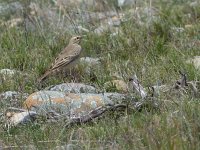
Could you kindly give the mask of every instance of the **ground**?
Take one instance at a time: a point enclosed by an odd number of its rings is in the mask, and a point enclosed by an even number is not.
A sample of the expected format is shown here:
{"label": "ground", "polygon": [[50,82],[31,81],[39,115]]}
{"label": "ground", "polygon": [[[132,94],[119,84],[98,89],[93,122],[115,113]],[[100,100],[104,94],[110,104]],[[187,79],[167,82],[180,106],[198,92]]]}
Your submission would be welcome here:
{"label": "ground", "polygon": [[[200,55],[200,6],[198,1],[181,0],[161,1],[142,1],[132,6],[127,6],[117,7],[113,1],[108,4],[112,6],[105,8],[109,10],[115,10],[124,15],[123,20],[118,26],[114,25],[111,29],[105,31],[100,34],[92,32],[100,26],[98,19],[87,21],[82,9],[77,11],[78,13],[68,13],[76,11],[76,6],[75,8],[60,7],[53,3],[42,1],[41,2],[33,1],[30,7],[18,7],[22,10],[16,13],[4,14],[0,22],[0,51],[1,55],[0,64],[0,69],[12,69],[22,72],[23,76],[16,76],[8,81],[1,78],[0,92],[11,91],[17,91],[30,94],[39,90],[36,80],[48,67],[61,49],[65,47],[71,35],[80,34],[85,36],[81,44],[84,50],[82,55],[97,58],[101,58],[101,67],[92,68],[92,77],[84,72],[80,63],[74,77],[52,76],[44,83],[43,87],[64,82],[69,82],[73,81],[95,85],[100,90],[104,90],[104,83],[112,79],[113,74],[117,73],[126,82],[135,73],[144,87],[150,87],[156,85],[173,85],[180,77],[179,71],[185,72],[188,81],[199,81],[200,75],[199,69],[188,63],[188,60]],[[79,125],[68,128],[64,128],[66,122],[52,123],[47,123],[42,117],[40,122],[36,122],[20,126],[9,130],[1,124],[0,129],[0,144],[15,149],[29,149],[33,148],[40,149],[61,149],[62,146],[74,147],[76,149],[189,149],[197,149],[200,145],[199,139],[200,127],[200,120],[199,115],[200,109],[199,97],[194,95],[190,92],[182,92],[182,94],[171,93],[159,95],[158,100],[160,104],[158,110],[151,109],[146,109],[139,111],[126,110],[123,112],[109,112],[100,119],[87,124]],[[75,28],[78,24],[89,30],[89,32],[79,31]],[[0,101],[1,112],[7,109],[5,102]],[[29,6],[28,2],[20,1],[21,6]],[[15,18],[20,18],[18,23],[11,21]],[[93,8],[88,8],[90,12],[98,12]],[[24,99],[21,99],[18,104],[22,106]],[[117,89],[106,89],[114,92]],[[7,1],[2,1],[2,3],[7,3]]]}

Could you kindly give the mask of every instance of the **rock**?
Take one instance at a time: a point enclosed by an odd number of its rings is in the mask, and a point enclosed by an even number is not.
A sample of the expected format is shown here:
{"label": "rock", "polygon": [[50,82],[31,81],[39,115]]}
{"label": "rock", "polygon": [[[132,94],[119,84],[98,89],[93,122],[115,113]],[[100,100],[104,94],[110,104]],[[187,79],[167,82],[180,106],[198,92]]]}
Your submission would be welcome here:
{"label": "rock", "polygon": [[108,27],[104,26],[100,26],[94,30],[94,33],[98,35],[102,35],[104,32],[108,30]]}
{"label": "rock", "polygon": [[111,80],[113,81],[106,82],[104,85],[106,89],[107,89],[114,86],[114,88],[115,86],[117,90],[123,92],[123,93],[127,93],[128,91],[128,85],[122,80]]}
{"label": "rock", "polygon": [[121,7],[127,5],[131,5],[135,4],[135,0],[117,0],[118,7]]}
{"label": "rock", "polygon": [[64,92],[52,91],[39,91],[34,93],[29,96],[28,97],[25,101],[24,103],[24,107],[30,109],[32,107],[39,106],[41,104],[50,103],[55,104],[53,103],[65,104],[65,94]]}
{"label": "rock", "polygon": [[135,16],[134,19],[134,20],[138,25],[142,26],[147,25],[147,26],[151,25],[151,24],[156,22],[159,21],[159,13],[158,9],[157,9],[153,7],[137,7],[133,9],[131,9],[128,11],[127,11],[125,16],[127,17],[123,17],[124,19],[124,21],[126,21],[129,15],[129,18],[133,16]]}
{"label": "rock", "polygon": [[5,80],[8,80],[17,76],[17,75],[21,75],[22,74],[18,71],[9,69],[1,69],[0,72],[0,78],[3,80],[0,80],[0,83]]}
{"label": "rock", "polygon": [[99,25],[99,22],[101,22],[108,19],[108,18],[112,18],[116,16],[124,16],[120,13],[115,12],[117,11],[112,11],[96,12],[89,12],[91,11],[87,12],[83,11],[82,13],[81,11],[81,15],[79,11],[79,13],[75,15],[75,19],[76,18],[78,19],[79,17],[79,21],[81,19],[82,21],[86,23],[90,23],[94,24]]}
{"label": "rock", "polygon": [[82,59],[81,57],[79,61],[81,62],[79,63],[83,63],[89,66],[93,66],[100,65],[100,63],[101,63],[99,58],[86,57],[82,57]]}
{"label": "rock", "polygon": [[81,83],[64,83],[62,84],[61,84],[48,88],[48,90],[53,91],[60,91],[66,93],[64,94],[71,93],[96,93],[97,91],[95,87]]}
{"label": "rock", "polygon": [[9,69],[1,69],[0,72],[1,75],[12,76],[14,76],[17,72],[18,74],[18,71]]}
{"label": "rock", "polygon": [[56,6],[61,7],[70,7],[68,6],[72,7],[77,6],[84,5],[83,3],[85,2],[85,6],[86,5],[92,6],[93,4],[93,0],[81,1],[83,0],[54,0],[54,1],[56,5]]}
{"label": "rock", "polygon": [[1,93],[0,96],[1,100],[14,99],[19,99],[17,98],[23,97],[23,98],[28,96],[28,94],[26,93],[21,93],[14,91],[6,91],[8,92]]}
{"label": "rock", "polygon": [[9,15],[14,14],[21,13],[23,9],[23,8],[22,4],[18,1],[14,2],[1,2],[0,5],[0,15],[2,16],[6,16],[4,17],[9,16],[11,16]]}
{"label": "rock", "polygon": [[52,9],[52,7],[48,5],[44,6],[43,4],[42,8],[38,3],[31,2],[29,6],[31,16],[30,14],[28,18],[25,19],[25,21],[26,29],[31,31],[35,31],[37,27],[35,23],[37,22],[41,24],[40,25],[44,27],[44,30],[47,25],[53,30],[57,30],[56,31],[62,30],[67,27],[69,30],[70,22],[68,19],[62,18],[62,20],[59,16],[59,13],[57,13],[57,9]]}
{"label": "rock", "polygon": [[24,112],[15,113],[11,112],[7,112],[6,115],[9,125],[13,126],[17,126],[17,125],[22,123],[26,123],[32,120],[36,117],[37,113],[33,111],[26,111]]}
{"label": "rock", "polygon": [[120,26],[121,22],[121,20],[120,16],[113,16],[112,18],[108,18],[106,21],[106,22],[110,27],[115,26]]}
{"label": "rock", "polygon": [[79,61],[82,66],[83,69],[84,67],[84,73],[85,73],[89,76],[93,73],[93,69],[98,69],[100,67],[101,61],[100,63],[100,58],[95,58],[87,57],[83,57],[79,59]]}
{"label": "rock", "polygon": [[4,106],[5,107],[9,107],[14,106],[12,107],[20,106],[20,103],[22,99],[26,99],[28,96],[28,94],[26,93],[22,93],[14,91],[7,91],[0,94],[0,104],[1,102]]}
{"label": "rock", "polygon": [[173,31],[180,33],[184,32],[186,30],[184,28],[180,27],[173,27],[171,28],[173,33],[175,32]]}
{"label": "rock", "polygon": [[190,64],[193,64],[196,69],[200,70],[200,56],[193,56],[195,57],[186,61],[186,62]]}
{"label": "rock", "polygon": [[108,5],[107,1],[103,0],[85,0],[87,1],[79,0],[55,0],[56,7],[57,6],[62,8],[66,8],[70,9],[68,8],[78,7],[79,9],[86,10],[89,8],[94,10],[95,11],[104,11],[109,9],[109,5]]}
{"label": "rock", "polygon": [[119,26],[120,26],[122,21],[124,17],[124,14],[122,13],[118,14],[114,14],[109,17],[104,18],[99,20],[101,23],[101,25],[95,29],[94,30],[93,32],[98,35],[102,35],[104,33],[108,31],[112,33],[115,33],[113,32],[117,33],[119,30]]}
{"label": "rock", "polygon": [[200,3],[197,1],[193,1],[195,2],[192,2],[188,5],[191,7],[195,7],[199,6]]}
{"label": "rock", "polygon": [[127,98],[127,96],[123,94],[115,93],[94,94],[79,93],[79,94],[70,93],[66,94],[64,92],[52,91],[40,91],[32,94],[25,100],[24,105],[25,108],[33,110],[40,114],[40,113],[44,113],[50,111],[55,111],[59,113],[63,113],[66,114],[71,117],[72,116],[79,116],[85,114],[94,109],[101,106],[108,104],[120,103],[123,100]]}

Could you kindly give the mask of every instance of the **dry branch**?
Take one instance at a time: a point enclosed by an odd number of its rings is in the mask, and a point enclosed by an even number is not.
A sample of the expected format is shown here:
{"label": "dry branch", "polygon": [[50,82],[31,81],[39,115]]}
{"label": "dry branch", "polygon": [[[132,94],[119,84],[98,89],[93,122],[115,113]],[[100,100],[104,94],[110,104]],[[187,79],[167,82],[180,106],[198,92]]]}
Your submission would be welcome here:
{"label": "dry branch", "polygon": [[133,76],[133,77],[128,80],[132,83],[133,87],[136,91],[142,98],[143,99],[147,97],[147,93],[140,83],[136,75]]}
{"label": "dry branch", "polygon": [[123,104],[116,104],[116,105],[105,107],[107,106],[102,106],[95,109],[91,111],[86,115],[85,115],[78,117],[74,117],[70,119],[69,123],[67,123],[65,127],[72,126],[70,125],[79,124],[86,123],[93,120],[94,119],[101,116],[104,113],[110,110],[117,110],[119,108],[126,108],[127,106]]}
{"label": "dry branch", "polygon": [[175,85],[176,90],[177,89],[182,88],[186,86],[188,86],[187,81],[187,79],[186,74],[180,71],[179,72],[181,76],[181,79],[176,82]]}

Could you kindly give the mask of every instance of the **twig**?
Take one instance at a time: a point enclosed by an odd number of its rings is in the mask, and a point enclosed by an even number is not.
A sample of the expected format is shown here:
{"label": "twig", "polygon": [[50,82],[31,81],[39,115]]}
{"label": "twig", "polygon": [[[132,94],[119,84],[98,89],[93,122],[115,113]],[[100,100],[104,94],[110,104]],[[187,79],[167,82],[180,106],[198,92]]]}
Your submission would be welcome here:
{"label": "twig", "polygon": [[180,71],[179,72],[181,76],[181,79],[176,82],[175,84],[175,88],[178,89],[182,87],[183,89],[183,87],[188,86],[187,81],[186,74]]}
{"label": "twig", "polygon": [[147,93],[140,83],[139,84],[139,80],[138,80],[136,75],[133,76],[133,77],[128,80],[131,81],[131,82],[133,86],[133,87],[142,98],[143,99],[147,97]]}
{"label": "twig", "polygon": [[90,111],[87,115],[85,115],[78,117],[74,117],[70,119],[69,123],[66,124],[65,127],[68,127],[72,125],[77,124],[86,123],[100,116],[104,113],[110,110],[116,110],[118,108],[126,108],[127,106],[128,105],[120,104],[116,104],[116,105],[105,107],[106,106],[102,107],[104,106],[99,107],[94,110]]}
{"label": "twig", "polygon": [[79,124],[88,122],[95,118],[100,116],[102,114],[108,110],[104,107],[98,107],[97,109],[93,110],[86,115],[79,117],[74,117],[70,119],[69,123],[66,124],[65,127],[68,127],[74,124]]}
{"label": "twig", "polygon": [[28,111],[26,109],[22,109],[13,107],[9,107],[9,109],[8,107],[6,111],[16,111],[23,112]]}

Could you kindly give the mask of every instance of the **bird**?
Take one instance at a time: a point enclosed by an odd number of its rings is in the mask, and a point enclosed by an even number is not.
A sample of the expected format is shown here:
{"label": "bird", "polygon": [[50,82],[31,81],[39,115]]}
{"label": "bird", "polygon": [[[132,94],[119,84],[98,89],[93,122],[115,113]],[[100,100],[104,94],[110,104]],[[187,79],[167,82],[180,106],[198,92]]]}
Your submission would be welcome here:
{"label": "bird", "polygon": [[81,45],[79,45],[81,41],[82,37],[83,36],[75,36],[71,38],[67,47],[62,50],[55,59],[55,60],[51,65],[47,71],[37,80],[39,83],[46,79],[47,77],[53,73],[58,72],[64,69],[65,67],[70,66],[78,59],[81,53],[82,49]]}

